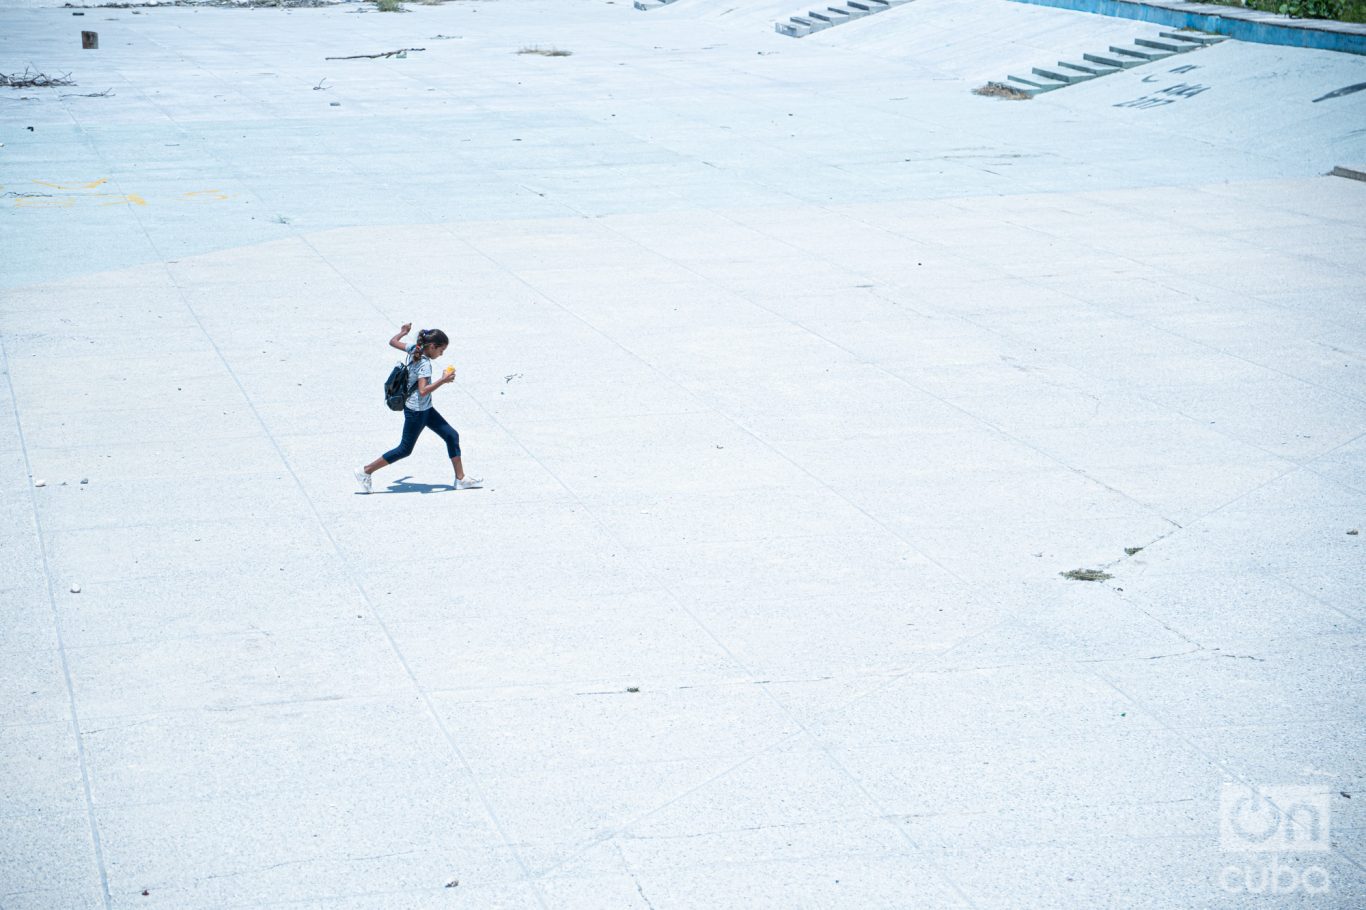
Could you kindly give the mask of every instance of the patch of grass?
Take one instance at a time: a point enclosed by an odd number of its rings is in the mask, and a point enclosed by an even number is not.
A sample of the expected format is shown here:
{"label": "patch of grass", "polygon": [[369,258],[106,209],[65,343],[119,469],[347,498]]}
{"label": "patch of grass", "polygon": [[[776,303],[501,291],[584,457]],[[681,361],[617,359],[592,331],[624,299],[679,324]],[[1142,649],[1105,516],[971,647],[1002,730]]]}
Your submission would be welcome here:
{"label": "patch of grass", "polygon": [[1076,569],[1065,572],[1058,573],[1063,577],[1071,580],[1088,581],[1105,581],[1111,579],[1112,575],[1101,570],[1093,569]]}
{"label": "patch of grass", "polygon": [[375,0],[377,11],[382,12],[407,12],[403,6],[401,0]]}
{"label": "patch of grass", "polygon": [[989,82],[984,85],[972,90],[974,94],[985,96],[1002,98],[1008,100],[1030,100],[1033,96],[1026,92],[1000,82]]}
{"label": "patch of grass", "polygon": [[1125,547],[1124,550],[1127,556],[1132,556],[1144,549],[1144,547]]}
{"label": "patch of grass", "polygon": [[1216,4],[1276,13],[1299,18],[1316,18],[1358,23],[1366,22],[1366,0],[1210,0]]}
{"label": "patch of grass", "polygon": [[573,51],[559,49],[552,46],[548,48],[543,48],[539,46],[532,46],[528,47],[523,47],[516,52],[519,55],[537,55],[549,57],[566,57],[572,55]]}

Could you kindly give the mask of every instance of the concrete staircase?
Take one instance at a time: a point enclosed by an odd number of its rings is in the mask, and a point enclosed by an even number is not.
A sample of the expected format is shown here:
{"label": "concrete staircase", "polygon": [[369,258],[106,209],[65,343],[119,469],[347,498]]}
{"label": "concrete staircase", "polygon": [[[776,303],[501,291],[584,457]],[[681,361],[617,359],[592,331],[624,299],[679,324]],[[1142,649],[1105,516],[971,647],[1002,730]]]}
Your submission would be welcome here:
{"label": "concrete staircase", "polygon": [[880,12],[910,1],[911,0],[845,0],[844,4],[813,8],[805,13],[791,16],[788,20],[775,23],[775,29],[778,33],[793,37],[803,37],[817,31]]}
{"label": "concrete staircase", "polygon": [[1010,75],[1004,85],[1030,95],[1036,95],[1179,54],[1185,53],[1223,41],[1224,36],[1184,31],[1162,31],[1155,37],[1136,38],[1131,46],[1123,47],[1111,45],[1105,53],[1082,53],[1080,61],[1060,61],[1054,66],[1033,67],[1027,76]]}

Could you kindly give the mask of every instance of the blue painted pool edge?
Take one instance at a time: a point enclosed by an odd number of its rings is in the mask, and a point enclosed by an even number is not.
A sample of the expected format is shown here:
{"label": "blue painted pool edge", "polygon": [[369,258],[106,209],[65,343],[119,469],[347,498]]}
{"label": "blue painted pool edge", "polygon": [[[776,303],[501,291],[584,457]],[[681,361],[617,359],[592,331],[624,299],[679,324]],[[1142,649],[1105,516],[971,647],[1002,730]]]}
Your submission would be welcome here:
{"label": "blue painted pool edge", "polygon": [[1366,55],[1366,35],[1309,26],[1295,26],[1263,21],[1255,21],[1221,14],[1180,10],[1124,0],[1014,0],[1020,2],[1144,21],[1174,27],[1195,29],[1249,42],[1318,49]]}

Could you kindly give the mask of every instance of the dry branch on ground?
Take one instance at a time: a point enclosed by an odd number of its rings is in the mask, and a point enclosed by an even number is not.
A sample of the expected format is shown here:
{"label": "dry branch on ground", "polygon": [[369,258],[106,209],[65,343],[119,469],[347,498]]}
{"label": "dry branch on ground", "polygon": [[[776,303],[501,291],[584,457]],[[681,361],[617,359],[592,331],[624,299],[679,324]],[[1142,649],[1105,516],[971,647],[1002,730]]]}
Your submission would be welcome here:
{"label": "dry branch on ground", "polygon": [[29,67],[21,74],[6,74],[0,73],[0,86],[19,88],[54,87],[76,85],[69,77],[70,73],[59,76],[50,76],[44,73],[34,71]]}
{"label": "dry branch on ground", "polygon": [[326,57],[325,60],[344,60],[367,59],[374,59],[406,56],[408,52],[418,52],[425,51],[425,48],[406,48],[381,53],[330,57]]}

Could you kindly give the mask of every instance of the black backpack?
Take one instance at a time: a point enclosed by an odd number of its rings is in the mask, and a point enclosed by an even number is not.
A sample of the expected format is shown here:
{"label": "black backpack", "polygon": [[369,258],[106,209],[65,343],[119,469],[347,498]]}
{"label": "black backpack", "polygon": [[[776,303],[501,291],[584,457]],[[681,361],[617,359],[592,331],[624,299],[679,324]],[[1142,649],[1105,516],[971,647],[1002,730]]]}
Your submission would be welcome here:
{"label": "black backpack", "polygon": [[405,362],[394,366],[384,385],[385,402],[392,411],[403,411],[406,401],[416,387],[416,383],[409,384],[409,363]]}

